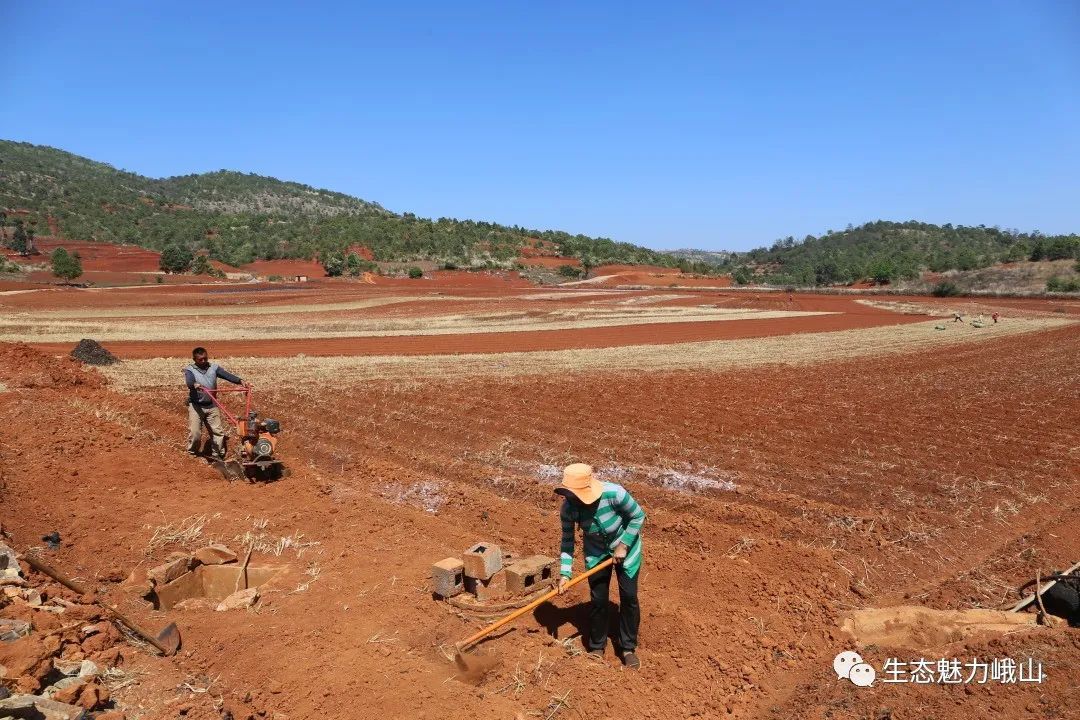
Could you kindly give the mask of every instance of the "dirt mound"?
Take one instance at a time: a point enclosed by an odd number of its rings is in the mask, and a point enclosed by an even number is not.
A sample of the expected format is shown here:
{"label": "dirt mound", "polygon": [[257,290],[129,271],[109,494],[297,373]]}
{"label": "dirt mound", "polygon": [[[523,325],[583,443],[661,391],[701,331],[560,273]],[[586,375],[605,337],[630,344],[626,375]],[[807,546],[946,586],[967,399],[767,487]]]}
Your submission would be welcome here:
{"label": "dirt mound", "polygon": [[105,382],[100,375],[86,370],[72,357],[56,357],[30,347],[24,343],[0,344],[0,383],[11,388],[101,387]]}
{"label": "dirt mound", "polygon": [[99,343],[91,339],[82,339],[70,353],[71,357],[85,364],[100,366],[116,364],[120,361]]}

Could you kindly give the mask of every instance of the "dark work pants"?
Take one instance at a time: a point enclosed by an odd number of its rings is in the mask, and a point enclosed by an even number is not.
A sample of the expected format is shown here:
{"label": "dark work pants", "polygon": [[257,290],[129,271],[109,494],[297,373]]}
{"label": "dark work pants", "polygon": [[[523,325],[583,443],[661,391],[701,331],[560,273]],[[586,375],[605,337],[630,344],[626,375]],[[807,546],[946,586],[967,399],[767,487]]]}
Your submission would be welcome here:
{"label": "dark work pants", "polygon": [[[618,649],[623,652],[631,652],[636,649],[640,619],[637,585],[637,576],[631,577],[627,576],[621,565],[615,565],[619,589],[620,607],[618,633]],[[591,592],[591,604],[589,614],[589,634],[587,651],[605,649],[609,625],[609,604],[608,599],[612,568],[610,566],[588,578]]]}

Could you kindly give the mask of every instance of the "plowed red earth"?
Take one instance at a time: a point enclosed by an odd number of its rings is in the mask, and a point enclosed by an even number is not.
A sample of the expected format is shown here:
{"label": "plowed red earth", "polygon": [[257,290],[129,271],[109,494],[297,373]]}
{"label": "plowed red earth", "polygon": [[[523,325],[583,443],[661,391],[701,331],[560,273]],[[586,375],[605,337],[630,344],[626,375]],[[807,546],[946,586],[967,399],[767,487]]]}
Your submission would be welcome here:
{"label": "plowed red earth", "polygon": [[[835,626],[838,616],[851,607],[921,604],[937,608],[998,607],[1016,599],[1010,588],[1079,559],[1080,513],[1077,497],[1080,400],[1080,333],[1072,327],[911,354],[806,366],[722,372],[434,380],[339,387],[328,377],[317,387],[280,388],[263,398],[263,410],[285,424],[280,450],[294,474],[271,485],[227,484],[205,465],[182,454],[183,392],[121,394],[78,366],[22,346],[0,347],[0,419],[10,431],[0,436],[0,519],[20,550],[56,529],[64,543],[50,559],[74,575],[99,582],[149,626],[178,622],[185,648],[173,659],[154,658],[133,648],[124,656],[140,682],[114,694],[133,717],[146,718],[639,718],[1075,718],[1075,688],[1080,685],[1080,631],[1065,628],[1019,633],[937,647],[868,647],[861,652],[879,668],[887,657],[1035,658],[1048,675],[1043,684],[889,685],[861,688],[835,678],[831,658],[853,645]],[[438,650],[477,629],[430,596],[429,564],[484,539],[519,553],[556,552],[559,531],[549,468],[574,460],[592,461],[630,489],[648,512],[642,577],[641,672],[625,672],[610,653],[600,664],[578,653],[575,635],[584,622],[584,594],[573,592],[482,645],[500,661],[478,684],[464,682]],[[138,565],[158,563],[184,543],[149,547],[156,528],[203,515],[203,536],[236,545],[247,531],[312,543],[301,554],[257,552],[251,562],[288,563],[289,569],[254,612],[154,611],[108,582]]]}

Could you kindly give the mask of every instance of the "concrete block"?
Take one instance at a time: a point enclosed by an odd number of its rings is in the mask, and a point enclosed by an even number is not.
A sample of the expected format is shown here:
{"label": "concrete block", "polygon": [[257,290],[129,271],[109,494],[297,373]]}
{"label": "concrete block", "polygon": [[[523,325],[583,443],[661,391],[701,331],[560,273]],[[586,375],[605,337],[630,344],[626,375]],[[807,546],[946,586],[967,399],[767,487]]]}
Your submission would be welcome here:
{"label": "concrete block", "polygon": [[466,591],[472,593],[480,602],[490,602],[505,597],[507,593],[507,574],[505,570],[498,570],[487,580],[466,576],[464,582]]}
{"label": "concrete block", "polygon": [[488,543],[478,543],[465,551],[463,558],[465,576],[482,580],[486,580],[490,578],[497,572],[502,569],[502,552],[499,546]]}
{"label": "concrete block", "polygon": [[558,574],[558,562],[555,558],[539,555],[533,555],[516,561],[506,568],[507,580],[507,590],[512,594],[520,594],[533,592],[542,587],[551,585],[556,581]]}
{"label": "concrete block", "polygon": [[434,592],[444,598],[454,597],[464,591],[464,567],[461,560],[450,557],[433,564],[431,571]]}

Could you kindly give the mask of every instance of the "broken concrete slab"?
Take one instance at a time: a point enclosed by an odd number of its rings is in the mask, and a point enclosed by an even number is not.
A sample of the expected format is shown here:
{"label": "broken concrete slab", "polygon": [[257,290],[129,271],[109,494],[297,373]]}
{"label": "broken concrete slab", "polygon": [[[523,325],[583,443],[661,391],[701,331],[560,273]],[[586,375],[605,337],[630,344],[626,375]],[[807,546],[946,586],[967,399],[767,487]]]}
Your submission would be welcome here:
{"label": "broken concrete slab", "polygon": [[[243,575],[245,571],[238,565],[200,565],[190,572],[186,573],[167,585],[155,588],[153,598],[159,608],[167,610],[171,609],[184,600],[195,598],[208,598],[218,601],[223,600],[244,584]],[[247,587],[259,587],[287,568],[287,566],[260,566],[246,567]]]}
{"label": "broken concrete slab", "polygon": [[503,555],[499,546],[491,543],[478,543],[465,551],[462,558],[466,577],[482,580],[487,580],[502,568]]}
{"label": "broken concrete slab", "polygon": [[153,568],[147,571],[147,576],[151,582],[158,586],[166,585],[180,577],[191,569],[193,561],[192,556],[183,556]]}
{"label": "broken concrete slab", "polygon": [[489,602],[507,596],[507,577],[506,570],[499,570],[486,580],[465,576],[465,587],[466,591],[473,594],[480,602]]}
{"label": "broken concrete slab", "polygon": [[237,591],[225,598],[216,608],[217,611],[226,611],[236,609],[243,609],[253,606],[259,597],[259,592],[257,588],[248,588],[248,589]]}
{"label": "broken concrete slab", "polygon": [[464,591],[464,566],[461,559],[450,557],[442,560],[432,565],[431,574],[435,594],[445,598],[453,597]]}
{"label": "broken concrete slab", "polygon": [[17,579],[21,577],[21,570],[14,550],[0,541],[0,579]]}
{"label": "broken concrete slab", "polygon": [[532,592],[544,586],[553,584],[556,580],[558,561],[554,558],[541,555],[534,555],[516,561],[506,568],[507,578],[507,591],[513,594],[520,594]]}
{"label": "broken concrete slab", "polygon": [[237,562],[237,555],[227,547],[223,545],[215,543],[199,549],[194,554],[195,560],[204,565],[219,565]]}
{"label": "broken concrete slab", "polygon": [[14,695],[0,701],[0,717],[10,717],[19,720],[86,720],[88,716],[87,711],[83,708],[59,702],[42,696],[30,695]]}
{"label": "broken concrete slab", "polygon": [[96,623],[85,625],[80,630],[80,634],[84,637],[88,637],[100,633],[108,633],[111,623],[108,621],[101,621]]}
{"label": "broken concrete slab", "polygon": [[4,618],[0,618],[0,641],[9,642],[15,641],[30,634],[31,628],[31,624],[27,622],[20,620]]}
{"label": "broken concrete slab", "polygon": [[56,671],[69,678],[77,677],[81,678],[98,676],[101,672],[97,664],[90,660],[86,659],[69,661],[54,660],[54,667]]}

